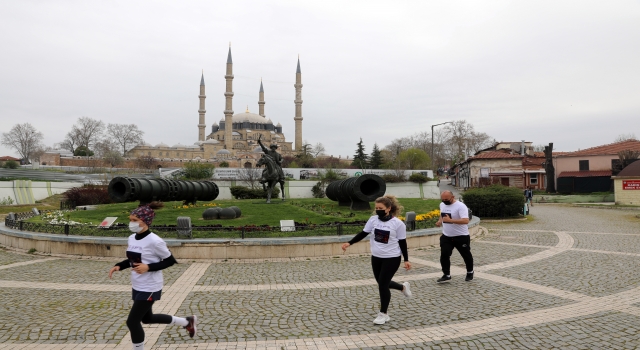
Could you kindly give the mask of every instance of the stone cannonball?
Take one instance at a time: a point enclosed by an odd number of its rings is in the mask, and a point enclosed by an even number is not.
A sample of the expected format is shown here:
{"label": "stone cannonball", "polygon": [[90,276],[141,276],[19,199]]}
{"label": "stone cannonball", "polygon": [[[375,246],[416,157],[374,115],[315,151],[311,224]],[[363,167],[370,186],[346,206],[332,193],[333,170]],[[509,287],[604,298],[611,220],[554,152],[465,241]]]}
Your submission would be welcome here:
{"label": "stone cannonball", "polygon": [[233,209],[229,208],[223,208],[220,210],[219,217],[221,219],[232,219],[236,218],[236,213]]}
{"label": "stone cannonball", "polygon": [[242,217],[241,216],[241,209],[239,207],[235,206],[233,206],[229,207],[229,208],[234,210],[236,214],[236,218]]}
{"label": "stone cannonball", "polygon": [[219,218],[220,208],[209,208],[205,210],[204,211],[202,215],[202,216],[204,220],[214,220]]}

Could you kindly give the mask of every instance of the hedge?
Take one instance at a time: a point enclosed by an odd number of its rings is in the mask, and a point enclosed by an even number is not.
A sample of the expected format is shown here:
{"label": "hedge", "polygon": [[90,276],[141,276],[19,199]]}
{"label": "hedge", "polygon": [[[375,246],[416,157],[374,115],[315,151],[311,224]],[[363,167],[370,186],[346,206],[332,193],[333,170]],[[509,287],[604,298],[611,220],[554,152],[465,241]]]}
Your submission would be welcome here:
{"label": "hedge", "polygon": [[462,195],[465,205],[473,211],[473,214],[479,217],[513,217],[522,214],[524,203],[524,198],[522,190],[512,187],[508,187],[501,185],[492,185],[492,186],[481,188],[473,188],[466,191]]}
{"label": "hedge", "polygon": [[[230,187],[231,194],[237,199],[258,199],[267,198],[267,191],[261,189],[252,189],[247,187],[241,186],[234,186]],[[280,190],[278,187],[274,187],[272,193],[272,198],[276,198],[280,195]]]}

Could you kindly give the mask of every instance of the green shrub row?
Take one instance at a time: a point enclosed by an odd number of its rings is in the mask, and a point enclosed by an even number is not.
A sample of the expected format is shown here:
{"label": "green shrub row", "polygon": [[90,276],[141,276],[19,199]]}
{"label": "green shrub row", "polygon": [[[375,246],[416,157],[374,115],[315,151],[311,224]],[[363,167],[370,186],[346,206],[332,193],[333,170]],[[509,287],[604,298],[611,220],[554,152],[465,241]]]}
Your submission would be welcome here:
{"label": "green shrub row", "polygon": [[462,197],[466,206],[472,210],[474,215],[482,218],[489,217],[512,217],[517,216],[522,213],[524,204],[524,197],[521,189],[499,185],[492,185],[492,186],[481,188],[473,188],[465,191]]}
{"label": "green shrub row", "polygon": [[[241,186],[231,186],[230,189],[232,196],[237,199],[258,199],[267,198],[267,192],[261,188],[257,189],[252,189],[247,187]],[[276,198],[280,195],[280,190],[278,187],[274,187],[272,194],[272,198]]]}

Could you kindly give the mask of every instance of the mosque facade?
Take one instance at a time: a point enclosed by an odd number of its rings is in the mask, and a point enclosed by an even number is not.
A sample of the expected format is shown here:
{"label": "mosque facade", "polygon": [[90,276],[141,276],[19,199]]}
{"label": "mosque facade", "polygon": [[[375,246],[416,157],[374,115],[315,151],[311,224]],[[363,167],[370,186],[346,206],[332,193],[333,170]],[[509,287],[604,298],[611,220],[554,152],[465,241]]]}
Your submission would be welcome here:
{"label": "mosque facade", "polygon": [[227,58],[225,78],[226,83],[224,116],[218,123],[214,122],[208,134],[207,131],[205,101],[206,97],[204,77],[203,73],[200,84],[199,107],[198,140],[191,145],[178,144],[171,146],[161,143],[154,146],[146,143],[135,147],[128,153],[129,157],[139,157],[148,156],[164,162],[194,161],[218,163],[226,162],[232,167],[255,167],[256,162],[263,153],[258,143],[258,138],[267,148],[271,144],[276,144],[280,153],[284,156],[293,156],[302,146],[302,105],[301,92],[302,88],[300,62],[298,58],[296,71],[295,96],[295,114],[294,118],[295,126],[295,137],[294,142],[286,141],[281,123],[274,124],[271,119],[266,117],[265,112],[264,88],[261,81],[259,91],[258,114],[251,113],[248,108],[243,112],[234,114],[233,107],[233,65],[230,47]]}

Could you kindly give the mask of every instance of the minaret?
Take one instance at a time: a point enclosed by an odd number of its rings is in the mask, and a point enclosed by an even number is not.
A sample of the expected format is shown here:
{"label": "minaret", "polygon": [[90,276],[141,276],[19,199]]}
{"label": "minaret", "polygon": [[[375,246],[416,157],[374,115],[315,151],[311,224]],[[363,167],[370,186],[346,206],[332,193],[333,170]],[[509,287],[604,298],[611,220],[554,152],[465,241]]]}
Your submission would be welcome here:
{"label": "minaret", "polygon": [[261,81],[259,93],[259,103],[258,101],[259,107],[259,115],[263,117],[264,118],[265,117],[264,110],[265,101],[264,100],[264,93],[263,89],[262,78]]}
{"label": "minaret", "polygon": [[296,74],[296,82],[294,85],[296,93],[295,100],[294,99],[295,107],[295,115],[294,119],[295,123],[295,150],[299,152],[302,148],[302,111],[301,107],[303,102],[301,98],[301,90],[303,86],[301,82],[301,73],[299,57],[298,56],[298,60]]}
{"label": "minaret", "polygon": [[234,94],[232,90],[232,81],[234,77],[232,67],[232,58],[230,46],[229,48],[226,69],[226,73],[225,77],[226,83],[226,91],[224,94],[226,100],[224,113],[225,117],[224,143],[227,149],[231,149],[233,144],[232,131],[233,133],[232,126],[233,126],[232,117],[234,112],[232,108],[232,99]]}
{"label": "minaret", "polygon": [[205,126],[206,128],[205,119],[205,112],[206,114],[205,105],[205,101],[206,97],[205,92],[205,86],[204,77],[202,72],[200,87],[199,101],[200,101],[198,113],[199,113],[199,120],[198,129],[199,127],[198,140],[203,142],[205,139]]}

